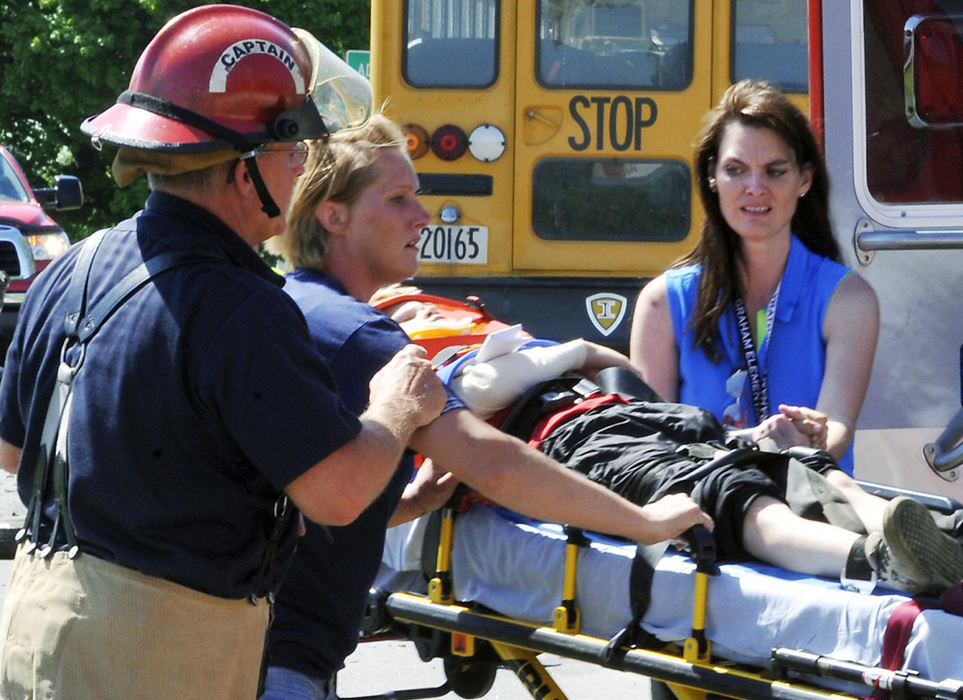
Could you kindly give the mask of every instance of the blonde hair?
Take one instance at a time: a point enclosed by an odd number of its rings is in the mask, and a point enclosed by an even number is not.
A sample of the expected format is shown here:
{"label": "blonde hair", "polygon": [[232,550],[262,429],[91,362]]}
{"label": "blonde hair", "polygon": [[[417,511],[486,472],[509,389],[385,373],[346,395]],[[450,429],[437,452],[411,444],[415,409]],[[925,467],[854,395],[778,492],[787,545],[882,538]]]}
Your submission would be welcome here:
{"label": "blonde hair", "polygon": [[319,205],[329,200],[350,205],[360,196],[362,191],[374,182],[378,174],[374,166],[381,151],[387,148],[405,149],[406,143],[403,132],[395,123],[380,114],[374,114],[362,126],[338,131],[328,139],[311,142],[304,172],[298,180],[287,219],[286,231],[268,245],[271,251],[282,256],[292,267],[323,269],[328,249],[329,233],[318,220],[315,214]]}

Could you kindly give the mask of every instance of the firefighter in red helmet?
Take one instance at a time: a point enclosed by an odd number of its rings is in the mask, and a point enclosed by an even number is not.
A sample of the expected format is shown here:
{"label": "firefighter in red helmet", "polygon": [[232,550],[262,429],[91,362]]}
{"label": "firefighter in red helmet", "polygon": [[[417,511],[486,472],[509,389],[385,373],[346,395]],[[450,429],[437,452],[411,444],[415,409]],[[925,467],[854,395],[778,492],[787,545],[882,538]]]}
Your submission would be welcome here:
{"label": "firefighter in red helmet", "polygon": [[0,621],[0,698],[256,698],[270,604],[294,547],[300,514],[321,523],[344,524],[354,519],[390,478],[411,432],[438,415],[446,395],[421,352],[407,347],[372,382],[371,405],[359,420],[341,405],[328,367],[318,358],[297,308],[256,252],[257,245],[279,231],[310,140],[365,121],[371,105],[367,82],[309,35],[259,11],[228,5],[205,5],[175,16],[155,36],[137,62],[128,90],[108,109],[81,126],[96,145],[117,146],[112,170],[121,186],[146,172],[151,193],[142,212],[71,247],[32,287],[24,304],[0,385],[0,466],[16,475],[27,515]]}
{"label": "firefighter in red helmet", "polygon": [[114,165],[115,178],[122,187],[142,173],[176,174],[240,157],[253,181],[267,216],[276,217],[281,213],[265,188],[257,166],[257,148],[273,142],[294,142],[325,137],[333,130],[362,123],[370,113],[370,88],[366,80],[304,30],[290,28],[266,15],[235,6],[211,5],[187,12],[168,23],[149,44],[135,67],[128,90],[122,93],[113,107],[81,124],[82,131],[90,136],[95,146],[106,144],[120,146]]}

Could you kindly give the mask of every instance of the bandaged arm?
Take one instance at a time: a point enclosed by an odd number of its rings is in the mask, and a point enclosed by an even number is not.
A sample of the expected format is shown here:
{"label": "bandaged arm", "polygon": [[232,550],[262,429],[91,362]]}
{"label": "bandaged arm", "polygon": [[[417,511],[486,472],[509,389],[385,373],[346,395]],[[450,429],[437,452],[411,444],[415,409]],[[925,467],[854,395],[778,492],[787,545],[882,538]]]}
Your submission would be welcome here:
{"label": "bandaged arm", "polygon": [[581,367],[586,363],[587,349],[585,340],[577,339],[559,345],[531,347],[504,354],[481,363],[468,364],[452,379],[451,388],[473,413],[486,417],[513,403],[529,389],[543,381],[557,377]]}

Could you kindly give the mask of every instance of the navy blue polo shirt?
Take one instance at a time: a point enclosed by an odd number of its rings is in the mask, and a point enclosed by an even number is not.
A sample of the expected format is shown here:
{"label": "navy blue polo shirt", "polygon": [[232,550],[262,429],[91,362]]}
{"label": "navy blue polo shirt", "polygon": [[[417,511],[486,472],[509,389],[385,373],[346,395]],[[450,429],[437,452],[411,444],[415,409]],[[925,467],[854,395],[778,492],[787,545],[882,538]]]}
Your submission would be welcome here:
{"label": "navy blue polo shirt", "polygon": [[[144,211],[109,232],[96,254],[89,283],[89,302],[96,302],[125,274],[147,258],[168,250],[189,250],[211,259],[168,271],[121,306],[94,337],[74,387],[69,439],[69,507],[82,551],[214,595],[239,599],[251,594],[273,522],[273,505],[281,490],[315,464],[354,438],[361,426],[339,399],[329,370],[314,349],[299,310],[281,288],[281,281],[245,242],[208,211],[168,194],[152,193]],[[63,340],[64,296],[80,247],[74,246],[40,275],[25,300],[0,385],[0,437],[23,450],[17,486],[25,503],[30,494],[43,422]],[[275,588],[295,543],[294,518],[289,518],[282,542],[282,557],[270,583]]]}
{"label": "navy blue polo shirt", "polygon": [[[344,659],[355,649],[369,589],[375,577],[380,561],[388,522],[414,469],[410,452],[404,456],[387,487],[356,521],[345,527],[322,528],[309,523],[307,534],[301,539],[289,573],[278,594],[274,620],[268,636],[268,664],[292,669],[313,677],[328,678],[343,667]],[[314,343],[331,368],[346,406],[359,413],[368,405],[370,378],[410,341],[402,329],[385,314],[349,296],[340,284],[320,272],[300,269],[288,275],[285,288],[304,313]],[[445,411],[465,406],[451,392]]]}

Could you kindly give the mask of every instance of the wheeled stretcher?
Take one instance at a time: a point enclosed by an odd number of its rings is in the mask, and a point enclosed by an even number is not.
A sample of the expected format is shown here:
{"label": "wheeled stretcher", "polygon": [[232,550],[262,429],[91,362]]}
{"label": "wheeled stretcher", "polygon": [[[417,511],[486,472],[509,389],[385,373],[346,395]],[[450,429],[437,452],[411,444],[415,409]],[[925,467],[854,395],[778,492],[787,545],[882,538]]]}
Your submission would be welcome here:
{"label": "wheeled stretcher", "polygon": [[[389,629],[412,638],[423,660],[443,657],[448,681],[442,688],[393,692],[391,698],[433,697],[452,690],[464,697],[480,697],[490,688],[497,667],[512,668],[534,698],[565,698],[536,656],[545,652],[645,675],[664,683],[679,698],[726,697],[748,698],[905,697],[963,698],[963,602],[940,601],[944,608],[919,609],[910,597],[893,592],[857,592],[832,581],[794,573],[762,564],[716,564],[711,536],[694,533],[687,554],[650,552],[633,544],[546,523],[535,522],[488,504],[476,503],[470,507],[453,507],[390,530],[369,611],[368,632]],[[863,483],[864,488],[883,496],[913,495],[935,510],[949,513],[961,506],[947,499]],[[433,339],[432,355],[458,342],[477,342],[483,335]],[[644,396],[615,373],[611,393]],[[503,431],[517,417],[514,409],[499,423]],[[472,312],[490,321],[480,305]],[[525,395],[516,406],[530,406]],[[533,396],[545,391],[536,385]]]}
{"label": "wheeled stretcher", "polygon": [[[414,640],[423,659],[444,658],[449,688],[466,697],[478,697],[489,688],[497,667],[512,668],[535,698],[565,698],[536,657],[542,651],[640,674],[665,682],[678,698],[717,696],[793,698],[864,697],[876,692],[878,697],[963,698],[963,617],[941,609],[924,609],[912,622],[896,671],[880,668],[888,623],[912,599],[896,592],[880,591],[870,594],[844,589],[839,582],[797,574],[762,564],[714,564],[711,542],[695,541],[688,554],[668,552],[658,560],[650,581],[639,581],[636,545],[526,519],[491,505],[475,504],[455,517],[451,507],[439,524],[425,519],[391,530],[372,604],[373,625],[386,624]],[[641,617],[635,586],[645,586],[649,599]],[[403,691],[389,697],[429,697],[433,692]],[[425,581],[424,562],[435,569]]]}

